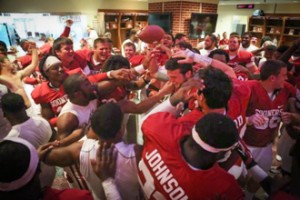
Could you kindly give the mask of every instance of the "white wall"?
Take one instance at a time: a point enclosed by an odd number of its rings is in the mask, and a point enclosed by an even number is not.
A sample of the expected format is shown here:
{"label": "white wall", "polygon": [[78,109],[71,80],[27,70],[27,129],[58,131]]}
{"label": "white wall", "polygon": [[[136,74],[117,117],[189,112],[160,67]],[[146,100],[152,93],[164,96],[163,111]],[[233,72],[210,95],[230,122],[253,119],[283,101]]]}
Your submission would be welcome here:
{"label": "white wall", "polygon": [[49,1],[41,0],[0,0],[0,12],[21,13],[41,13],[45,12],[56,13],[79,13],[85,15],[87,15],[89,24],[92,24],[92,20],[96,17],[98,9],[113,9],[144,10],[148,10],[148,1],[119,0],[47,0]]}
{"label": "white wall", "polygon": [[[300,12],[300,3],[288,3],[286,4],[255,4],[255,8],[253,9],[238,9],[237,10],[236,5],[218,5],[218,19],[217,23],[216,32],[222,34],[225,30],[228,34],[229,33],[233,31],[233,24],[237,22],[241,24],[245,24],[248,25],[248,17],[251,16],[254,10],[259,9],[263,10],[266,13],[273,13],[277,14],[284,13],[292,13],[299,14]],[[246,31],[247,29],[249,27],[246,27]]]}

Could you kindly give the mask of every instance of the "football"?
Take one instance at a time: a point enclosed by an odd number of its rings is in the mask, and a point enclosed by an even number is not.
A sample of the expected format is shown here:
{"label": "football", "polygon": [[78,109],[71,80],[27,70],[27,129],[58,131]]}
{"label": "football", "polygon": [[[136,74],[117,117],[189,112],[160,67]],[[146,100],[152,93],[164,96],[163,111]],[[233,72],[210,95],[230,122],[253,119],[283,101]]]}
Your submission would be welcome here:
{"label": "football", "polygon": [[163,29],[159,26],[155,25],[151,25],[147,26],[142,30],[141,31],[138,35],[138,36],[143,42],[148,43],[159,42],[163,37],[165,33]]}

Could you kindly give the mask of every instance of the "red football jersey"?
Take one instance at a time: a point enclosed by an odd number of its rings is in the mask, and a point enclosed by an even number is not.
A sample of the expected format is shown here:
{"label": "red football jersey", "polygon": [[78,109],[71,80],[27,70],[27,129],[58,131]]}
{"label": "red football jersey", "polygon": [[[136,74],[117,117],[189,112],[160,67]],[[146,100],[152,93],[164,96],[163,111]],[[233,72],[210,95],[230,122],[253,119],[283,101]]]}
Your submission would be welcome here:
{"label": "red football jersey", "polygon": [[67,102],[68,98],[64,91],[63,86],[62,84],[59,89],[49,87],[49,82],[47,81],[48,82],[43,82],[42,84],[38,86],[32,91],[31,95],[36,104],[45,104],[49,103],[52,109],[53,113],[55,113],[55,115],[58,115],[65,104]]}
{"label": "red football jersey", "polygon": [[[237,55],[233,58],[230,57],[230,59],[228,63],[227,64],[233,68],[237,66],[237,65],[241,65],[247,68],[253,65],[254,65],[255,58],[252,53],[247,51],[241,50],[239,50]],[[249,78],[247,74],[242,72],[236,72],[237,77],[239,80],[243,80],[244,81],[249,79],[247,78]]]}
{"label": "red football jersey", "polygon": [[116,102],[120,101],[121,100],[126,99],[130,93],[130,91],[125,89],[124,87],[120,86],[118,87],[114,90],[114,91],[107,95],[101,97],[101,102],[111,101]]}
{"label": "red football jersey", "polygon": [[142,126],[142,130],[144,134],[145,142],[141,160],[138,169],[139,180],[145,194],[148,199],[243,199],[243,193],[237,183],[232,176],[222,169],[216,164],[209,169],[205,170],[193,169],[184,159],[181,152],[180,142],[182,138],[189,134],[190,134],[190,128],[181,123],[172,115],[169,113],[161,112],[149,116],[144,122]]}
{"label": "red football jersey", "polygon": [[259,126],[247,126],[247,128],[243,139],[248,145],[256,147],[263,147],[267,145],[272,142],[274,132],[278,127],[281,120],[280,113],[286,109],[287,101],[289,97],[295,96],[297,90],[293,86],[288,83],[285,83],[283,88],[278,91],[278,93],[273,101],[270,98],[266,90],[262,86],[260,82],[256,80],[246,81],[251,90],[251,96],[248,107],[247,112],[247,116],[251,116],[257,113],[262,115],[266,117],[266,121],[263,125]]}

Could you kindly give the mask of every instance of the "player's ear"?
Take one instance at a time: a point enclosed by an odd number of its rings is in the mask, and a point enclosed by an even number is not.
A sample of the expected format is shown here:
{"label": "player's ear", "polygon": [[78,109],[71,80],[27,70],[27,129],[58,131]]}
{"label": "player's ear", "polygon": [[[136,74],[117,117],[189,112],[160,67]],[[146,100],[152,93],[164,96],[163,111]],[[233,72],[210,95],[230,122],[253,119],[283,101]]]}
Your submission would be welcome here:
{"label": "player's ear", "polygon": [[268,79],[271,81],[274,81],[276,78],[276,76],[272,75],[270,75]]}
{"label": "player's ear", "polygon": [[190,69],[187,73],[186,71],[186,74],[185,74],[188,79],[192,77],[192,71]]}

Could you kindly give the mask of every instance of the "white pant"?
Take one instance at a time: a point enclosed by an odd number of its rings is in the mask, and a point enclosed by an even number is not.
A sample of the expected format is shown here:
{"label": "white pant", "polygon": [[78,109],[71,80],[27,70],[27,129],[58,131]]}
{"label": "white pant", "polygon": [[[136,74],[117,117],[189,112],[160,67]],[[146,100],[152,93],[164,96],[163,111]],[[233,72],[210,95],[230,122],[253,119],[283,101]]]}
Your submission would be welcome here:
{"label": "white pant", "polygon": [[249,150],[250,150],[254,159],[261,168],[266,172],[268,172],[270,170],[272,163],[272,143],[271,143],[265,147],[256,147],[248,146]]}

